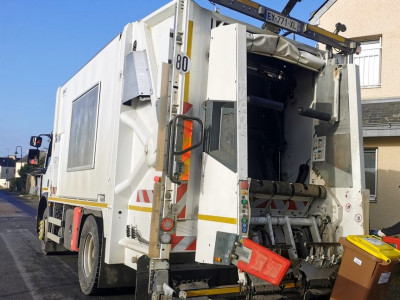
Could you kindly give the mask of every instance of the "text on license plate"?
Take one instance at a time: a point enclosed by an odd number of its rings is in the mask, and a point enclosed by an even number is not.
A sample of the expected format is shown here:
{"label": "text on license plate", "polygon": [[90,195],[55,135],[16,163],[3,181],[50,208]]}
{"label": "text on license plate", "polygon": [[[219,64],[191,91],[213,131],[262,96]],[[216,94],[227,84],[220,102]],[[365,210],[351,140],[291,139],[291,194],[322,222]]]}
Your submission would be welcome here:
{"label": "text on license plate", "polygon": [[283,15],[273,12],[267,10],[266,13],[265,18],[267,22],[270,22],[284,28],[288,29],[292,31],[297,31],[298,29],[299,24],[298,22]]}

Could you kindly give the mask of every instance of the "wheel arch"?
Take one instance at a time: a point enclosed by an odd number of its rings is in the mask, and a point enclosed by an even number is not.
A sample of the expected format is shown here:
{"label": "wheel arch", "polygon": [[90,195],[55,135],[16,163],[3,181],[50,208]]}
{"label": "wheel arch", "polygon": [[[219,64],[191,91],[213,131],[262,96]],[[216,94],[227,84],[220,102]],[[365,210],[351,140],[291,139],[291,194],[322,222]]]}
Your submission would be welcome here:
{"label": "wheel arch", "polygon": [[105,248],[107,241],[104,230],[104,223],[102,211],[88,209],[84,209],[81,219],[79,230],[79,252],[78,256],[84,254],[80,252],[84,249],[84,244],[81,244],[81,239],[83,232],[84,225],[87,219],[91,216],[93,216],[98,226],[99,232],[100,245],[99,254],[100,256],[98,268],[98,273],[92,289],[86,289],[81,291],[85,294],[94,294],[101,289],[111,288],[132,287],[136,282],[136,271],[121,263],[117,264],[111,263],[112,264],[105,263]]}
{"label": "wheel arch", "polygon": [[78,243],[78,247],[80,247],[80,240],[83,226],[86,220],[90,215],[94,216],[97,221],[100,222],[102,228],[102,232],[101,232],[103,240],[104,238],[104,230],[103,228],[104,224],[102,214],[102,212],[100,211],[84,208],[83,209],[83,213],[80,222],[79,227],[78,240],[77,238]]}

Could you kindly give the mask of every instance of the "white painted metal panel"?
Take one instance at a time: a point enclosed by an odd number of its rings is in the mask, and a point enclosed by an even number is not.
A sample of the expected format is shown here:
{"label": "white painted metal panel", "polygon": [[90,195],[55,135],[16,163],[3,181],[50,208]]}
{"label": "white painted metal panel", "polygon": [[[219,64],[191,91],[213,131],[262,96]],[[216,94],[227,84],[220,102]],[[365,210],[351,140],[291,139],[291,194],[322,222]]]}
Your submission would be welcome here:
{"label": "white painted metal panel", "polygon": [[[313,162],[312,183],[325,185],[327,192],[327,199],[323,203],[315,202],[311,208],[312,212],[326,213],[331,216],[334,232],[324,232],[323,239],[337,241],[338,237],[357,234],[361,235],[367,233],[368,225],[368,193],[365,189],[362,143],[361,134],[361,108],[358,81],[358,70],[356,65],[344,65],[341,69],[339,111],[339,123],[324,123],[325,133],[319,130],[318,137],[322,132],[326,138],[326,142],[323,146],[326,154],[322,159],[322,164],[315,160]],[[319,77],[317,85],[322,83],[323,77]],[[319,126],[318,121],[314,121],[315,126]]]}
{"label": "white painted metal panel", "polygon": [[[151,94],[151,101],[142,102],[134,99],[130,105],[122,105],[117,120],[118,127],[116,147],[114,150],[116,154],[115,177],[115,186],[111,196],[113,197],[113,206],[109,218],[113,220],[109,225],[109,242],[106,246],[106,261],[112,263],[120,263],[124,260],[123,255],[125,251],[116,251],[115,247],[127,247],[122,241],[126,236],[126,225],[134,226],[141,237],[148,241],[150,234],[150,226],[152,206],[152,194],[155,176],[161,176],[161,172],[155,170],[156,158],[156,152],[164,149],[157,149],[158,125],[160,119],[157,115],[157,101],[156,94]],[[169,36],[171,20],[158,23],[149,28],[141,21],[132,24],[132,30],[122,37],[127,41],[124,43],[133,45],[136,40],[136,51],[147,50],[152,88],[154,91],[156,82],[153,78],[158,78],[157,72],[161,72],[161,62],[166,59],[165,53],[161,52],[154,52],[153,37],[150,35],[153,29],[160,35]],[[165,52],[169,50],[168,39],[161,39],[165,44],[160,45]],[[137,251],[141,252],[146,246],[141,245]],[[143,192],[149,197],[143,202]],[[135,251],[135,244],[131,244],[130,249]],[[173,19],[173,16],[166,14],[165,16]],[[160,62],[159,67],[154,62]],[[128,46],[127,51],[132,51]]]}
{"label": "white painted metal panel", "polygon": [[236,25],[223,26],[212,29],[211,34],[209,66],[208,86],[207,99],[216,100],[225,100],[236,101],[237,95],[237,72],[238,54],[236,30]]}
{"label": "white painted metal panel", "polygon": [[242,25],[236,24],[235,29],[237,42],[236,46],[237,56],[236,76],[237,88],[236,86],[237,94],[237,134],[238,164],[238,175],[240,180],[247,180],[248,174],[248,141],[247,98],[248,95],[247,90],[247,61],[246,38],[246,27]]}
{"label": "white painted metal panel", "polygon": [[199,202],[198,233],[196,255],[197,262],[213,263],[213,256],[217,231],[238,234],[238,186],[239,178],[247,180],[247,85],[246,30],[244,25],[233,24],[214,28],[211,33],[209,71],[207,96],[209,100],[234,102],[234,115],[236,127],[234,131],[237,137],[235,145],[236,163],[232,170],[208,154],[203,154],[202,178]]}
{"label": "white painted metal panel", "polygon": [[108,194],[107,185],[109,175],[108,171],[111,167],[111,159],[109,154],[112,146],[110,138],[114,136],[114,130],[113,121],[115,112],[117,108],[116,102],[120,101],[115,93],[115,88],[118,87],[118,68],[119,38],[115,38],[84,67],[61,88],[61,100],[58,107],[60,117],[62,114],[62,130],[65,132],[63,144],[64,146],[60,153],[63,158],[68,157],[71,124],[72,102],[100,81],[101,87],[98,112],[96,151],[96,155],[93,169],[84,170],[71,172],[67,172],[67,159],[61,160],[61,175],[59,179],[58,192],[59,196],[66,197],[96,200],[98,194]]}
{"label": "white painted metal panel", "polygon": [[237,197],[237,174],[231,171],[209,155],[204,153],[203,156],[203,166],[202,175],[203,179],[201,184],[200,199],[197,242],[196,257],[196,262],[209,263],[213,263],[213,256],[216,236],[216,232],[220,231],[232,233],[237,233]]}
{"label": "white painted metal panel", "polygon": [[[355,218],[356,222],[352,225],[356,227],[353,231],[350,224],[347,226],[349,234],[355,230],[361,234],[368,234],[369,228],[369,192],[366,188],[365,182],[363,141],[362,136],[362,131],[361,100],[359,78],[359,69],[357,65],[347,64],[348,80],[349,108],[350,114],[351,142],[350,140],[351,148],[352,166],[354,182],[353,188],[356,198],[353,205],[356,207]],[[361,214],[362,218],[361,223],[357,218],[357,214]]]}

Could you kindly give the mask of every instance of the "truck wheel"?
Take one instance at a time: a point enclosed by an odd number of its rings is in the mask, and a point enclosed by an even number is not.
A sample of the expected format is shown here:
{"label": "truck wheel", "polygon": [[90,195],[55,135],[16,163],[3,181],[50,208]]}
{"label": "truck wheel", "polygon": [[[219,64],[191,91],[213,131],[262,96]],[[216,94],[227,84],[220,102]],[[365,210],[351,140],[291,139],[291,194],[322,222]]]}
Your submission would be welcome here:
{"label": "truck wheel", "polygon": [[48,249],[53,248],[54,248],[54,242],[50,241],[49,242],[47,237],[48,221],[48,208],[46,208],[43,214],[42,220],[39,221],[39,231],[38,235],[39,239],[41,242],[41,250],[44,255],[48,255],[49,253]]}
{"label": "truck wheel", "polygon": [[98,288],[98,283],[100,266],[102,242],[102,226],[98,220],[90,214],[85,221],[82,230],[80,238],[78,260],[78,270],[79,280],[82,292],[86,295],[94,294]]}

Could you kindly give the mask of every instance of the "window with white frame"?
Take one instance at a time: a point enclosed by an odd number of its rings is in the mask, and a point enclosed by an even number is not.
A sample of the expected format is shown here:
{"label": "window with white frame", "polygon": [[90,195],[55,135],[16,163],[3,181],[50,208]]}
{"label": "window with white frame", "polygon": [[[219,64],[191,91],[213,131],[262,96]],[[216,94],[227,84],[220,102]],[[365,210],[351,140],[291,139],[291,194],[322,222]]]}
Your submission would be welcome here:
{"label": "window with white frame", "polygon": [[369,189],[370,193],[370,201],[375,202],[377,198],[377,149],[364,149],[364,158],[365,174],[366,188]]}
{"label": "window with white frame", "polygon": [[381,64],[381,39],[373,41],[365,42],[361,42],[361,53],[353,56],[355,64],[359,65],[360,75],[360,83],[361,87],[373,87],[380,86],[381,82],[380,74]]}
{"label": "window with white frame", "polygon": [[68,160],[68,171],[75,171],[89,169],[93,169],[94,167],[95,152],[98,110],[98,105],[100,93],[100,84],[98,84],[72,102],[72,112]]}

